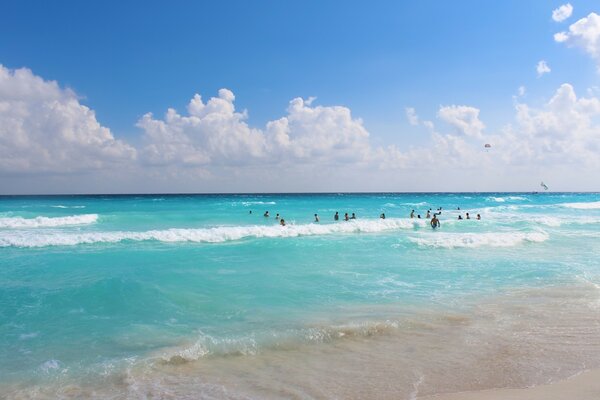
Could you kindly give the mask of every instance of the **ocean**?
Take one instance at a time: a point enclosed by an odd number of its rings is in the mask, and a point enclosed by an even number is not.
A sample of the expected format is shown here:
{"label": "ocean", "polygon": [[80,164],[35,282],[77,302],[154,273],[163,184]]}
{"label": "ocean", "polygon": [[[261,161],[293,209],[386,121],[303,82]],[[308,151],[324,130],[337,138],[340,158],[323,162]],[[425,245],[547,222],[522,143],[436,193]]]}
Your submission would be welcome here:
{"label": "ocean", "polygon": [[[0,196],[0,398],[45,398],[334,399],[412,399],[429,394],[500,387],[522,387],[552,382],[600,366],[600,193],[374,193],[364,194],[308,194],[27,196]],[[425,215],[441,208],[439,229],[432,229]],[[344,213],[356,213],[356,219],[344,221]],[[276,214],[285,219],[286,226],[279,225]]]}

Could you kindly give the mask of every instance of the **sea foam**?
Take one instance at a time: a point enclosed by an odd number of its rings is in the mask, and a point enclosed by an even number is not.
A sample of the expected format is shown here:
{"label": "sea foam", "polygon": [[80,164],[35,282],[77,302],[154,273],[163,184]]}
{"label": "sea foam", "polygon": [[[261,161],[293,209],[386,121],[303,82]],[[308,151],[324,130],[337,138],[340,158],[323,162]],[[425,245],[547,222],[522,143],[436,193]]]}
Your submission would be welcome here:
{"label": "sea foam", "polygon": [[568,208],[579,209],[600,209],[600,201],[595,201],[597,202],[585,202],[565,203],[561,205]]}
{"label": "sea foam", "polygon": [[546,232],[541,231],[526,233],[520,232],[484,233],[448,233],[432,235],[425,237],[413,237],[409,238],[410,241],[421,246],[434,247],[438,248],[479,247],[485,246],[494,247],[512,247],[527,242],[544,242],[550,237]]}
{"label": "sea foam", "polygon": [[234,241],[249,238],[279,238],[321,235],[358,233],[371,233],[402,229],[410,229],[426,225],[426,220],[391,219],[379,220],[342,221],[334,224],[306,224],[282,226],[277,225],[267,226],[229,226],[208,228],[155,230],[135,232],[131,231],[76,232],[37,232],[33,234],[15,234],[11,232],[0,232],[0,247],[30,247],[61,246],[100,243],[115,243],[128,240],[135,241],[185,242],[216,243]]}
{"label": "sea foam", "polygon": [[39,216],[34,218],[12,217],[0,218],[0,228],[29,228],[52,227],[56,227],[74,225],[91,224],[96,222],[98,218],[98,214],[81,214],[83,215],[78,215],[59,217],[51,217]]}

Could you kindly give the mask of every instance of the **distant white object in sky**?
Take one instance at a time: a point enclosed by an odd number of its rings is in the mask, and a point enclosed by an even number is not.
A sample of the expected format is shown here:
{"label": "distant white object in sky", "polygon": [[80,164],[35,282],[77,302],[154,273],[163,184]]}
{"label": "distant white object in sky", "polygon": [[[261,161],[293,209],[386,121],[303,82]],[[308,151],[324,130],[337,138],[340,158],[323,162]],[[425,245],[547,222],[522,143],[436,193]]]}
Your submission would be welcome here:
{"label": "distant white object in sky", "polygon": [[552,11],[552,19],[557,22],[561,22],[565,20],[571,16],[573,11],[573,6],[569,3],[567,3]]}
{"label": "distant white object in sky", "polygon": [[541,77],[543,74],[551,72],[551,68],[548,65],[545,60],[540,60],[537,65],[536,68],[536,72],[537,70],[538,77]]}

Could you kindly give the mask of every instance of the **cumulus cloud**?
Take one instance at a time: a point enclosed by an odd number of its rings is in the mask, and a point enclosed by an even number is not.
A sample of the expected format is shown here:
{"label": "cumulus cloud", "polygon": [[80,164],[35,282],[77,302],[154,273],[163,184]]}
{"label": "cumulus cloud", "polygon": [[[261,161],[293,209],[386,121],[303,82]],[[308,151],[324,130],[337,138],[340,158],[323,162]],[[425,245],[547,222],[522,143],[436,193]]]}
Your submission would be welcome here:
{"label": "cumulus cloud", "polygon": [[459,132],[467,136],[476,137],[480,137],[485,126],[479,118],[479,109],[473,107],[461,105],[453,105],[449,106],[441,107],[438,112],[437,115],[440,119],[456,128]]}
{"label": "cumulus cloud", "polygon": [[298,160],[313,161],[362,161],[366,157],[369,146],[369,133],[365,128],[362,120],[353,118],[350,109],[342,106],[313,106],[300,98],[294,98],[290,103],[285,117],[267,123],[266,134],[269,144],[269,149],[278,157],[292,157]]}
{"label": "cumulus cloud", "polygon": [[12,70],[0,65],[0,172],[8,173],[35,172],[68,172],[104,168],[135,159],[136,153],[135,149],[123,142],[114,138],[109,129],[100,125],[91,109],[81,104],[73,91],[61,88],[55,81],[46,81],[24,68]]}
{"label": "cumulus cloud", "polygon": [[556,9],[552,11],[552,19],[557,22],[561,22],[565,20],[571,16],[573,11],[573,6],[569,3],[562,5]]}
{"label": "cumulus cloud", "polygon": [[551,68],[550,68],[545,60],[541,60],[537,63],[536,68],[537,76],[540,77],[545,74],[551,72]]}
{"label": "cumulus cloud", "polygon": [[570,26],[568,32],[559,32],[554,35],[554,41],[561,43],[565,43],[570,46],[581,48],[597,62],[600,62],[600,16],[593,12],[586,17],[582,18],[571,25]]}
{"label": "cumulus cloud", "polygon": [[520,86],[518,89],[518,96],[522,97],[523,96],[526,94],[526,90],[525,86]]}
{"label": "cumulus cloud", "polygon": [[152,165],[168,165],[177,164],[185,166],[222,165],[247,165],[285,161],[307,162],[358,161],[365,157],[368,146],[368,133],[360,119],[353,118],[348,108],[339,106],[324,107],[311,105],[316,98],[296,98],[289,102],[286,116],[267,123],[265,129],[252,128],[247,125],[247,112],[236,112],[234,102],[235,96],[229,89],[220,89],[218,97],[210,98],[205,104],[199,94],[195,95],[187,106],[188,115],[183,116],[173,109],[169,109],[163,119],[155,119],[151,113],[144,115],[137,124],[144,132],[144,146],[142,150],[142,161]]}
{"label": "cumulus cloud", "polygon": [[[20,172],[42,172],[61,177],[66,173],[84,170],[97,172],[95,178],[106,168],[120,167],[123,190],[247,190],[394,190],[387,183],[404,179],[412,184],[407,189],[429,190],[429,178],[448,185],[435,190],[474,189],[464,177],[492,183],[486,189],[493,189],[497,170],[520,171],[515,177],[535,167],[555,168],[559,171],[596,170],[600,167],[600,99],[589,90],[587,97],[578,97],[572,85],[563,83],[543,106],[532,106],[515,97],[515,122],[492,132],[484,125],[478,108],[466,105],[441,106],[437,113],[440,127],[418,118],[416,111],[410,107],[405,110],[408,120],[429,128],[430,138],[413,146],[404,143],[375,146],[361,119],[354,117],[348,107],[315,105],[315,98],[291,100],[283,116],[268,122],[261,128],[249,126],[247,112],[236,110],[234,92],[222,88],[216,96],[205,100],[198,94],[194,95],[183,114],[169,108],[161,119],[148,113],[136,122],[142,133],[141,144],[137,149],[115,138],[109,130],[97,121],[93,111],[81,104],[73,92],[62,88],[55,82],[46,81],[25,69],[12,71],[0,66],[0,177],[5,183],[12,172],[15,187],[25,187]],[[87,191],[98,190],[98,180],[85,179]],[[114,179],[104,179],[103,191],[112,191]],[[63,190],[72,186],[73,179],[61,180]],[[458,182],[453,177],[458,171],[465,186],[453,186]],[[130,186],[135,181],[151,182],[146,186]],[[484,143],[492,143],[492,151],[485,152]],[[201,182],[211,184],[210,188],[197,185]],[[489,182],[481,177],[488,172]],[[524,95],[525,88],[519,88],[519,94]]]}
{"label": "cumulus cloud", "polygon": [[263,134],[258,130],[250,128],[245,121],[247,117],[245,112],[236,112],[234,105],[235,95],[227,89],[220,89],[218,97],[210,98],[205,104],[200,95],[196,94],[190,101],[187,107],[188,115],[183,117],[175,109],[169,108],[163,120],[155,119],[151,113],[147,113],[137,122],[137,126],[144,130],[145,145],[140,153],[142,162],[152,165],[167,165],[200,166],[210,164],[221,164],[225,163],[242,164],[253,158],[260,158],[265,152],[265,143]]}

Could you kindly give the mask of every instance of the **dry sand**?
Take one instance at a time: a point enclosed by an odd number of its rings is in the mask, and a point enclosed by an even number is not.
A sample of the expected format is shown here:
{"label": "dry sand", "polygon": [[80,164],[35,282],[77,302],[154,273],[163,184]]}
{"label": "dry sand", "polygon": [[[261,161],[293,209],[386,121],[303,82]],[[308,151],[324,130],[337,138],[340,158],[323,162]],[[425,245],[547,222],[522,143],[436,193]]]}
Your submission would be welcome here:
{"label": "dry sand", "polygon": [[562,381],[556,383],[521,389],[498,389],[470,392],[466,392],[420,397],[417,400],[596,400],[600,399],[600,370],[591,370]]}

